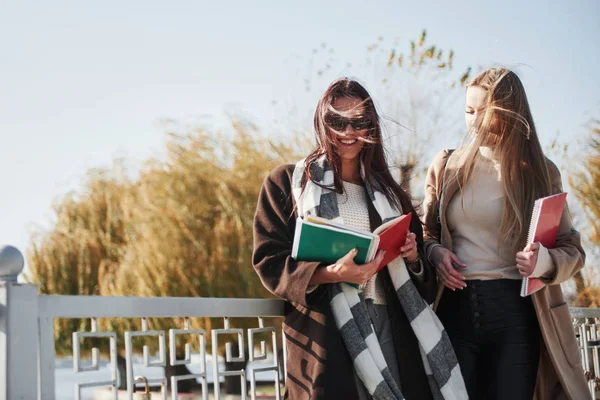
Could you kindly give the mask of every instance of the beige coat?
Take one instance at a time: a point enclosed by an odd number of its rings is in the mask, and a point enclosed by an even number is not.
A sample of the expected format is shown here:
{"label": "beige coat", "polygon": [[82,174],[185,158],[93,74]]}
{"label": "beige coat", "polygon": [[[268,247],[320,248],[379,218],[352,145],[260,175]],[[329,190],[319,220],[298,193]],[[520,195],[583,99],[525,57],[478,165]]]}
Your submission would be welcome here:
{"label": "beige coat", "polygon": [[[568,212],[566,209],[562,219],[556,245],[549,253],[556,267],[556,274],[546,287],[532,295],[543,339],[534,400],[564,399],[581,400],[591,398],[583,371],[570,314],[559,283],[567,281],[585,265],[585,254],[581,246],[580,234],[573,229]],[[447,224],[446,211],[451,198],[459,189],[457,179],[450,179],[458,167],[461,149],[457,149],[449,158],[447,149],[437,155],[429,169],[426,179],[424,207],[424,233],[426,254],[429,255],[433,245],[439,243],[453,251],[452,239]],[[548,165],[554,193],[562,192],[561,174],[555,164],[548,160]],[[442,173],[448,159],[444,175],[446,179],[442,181]]]}

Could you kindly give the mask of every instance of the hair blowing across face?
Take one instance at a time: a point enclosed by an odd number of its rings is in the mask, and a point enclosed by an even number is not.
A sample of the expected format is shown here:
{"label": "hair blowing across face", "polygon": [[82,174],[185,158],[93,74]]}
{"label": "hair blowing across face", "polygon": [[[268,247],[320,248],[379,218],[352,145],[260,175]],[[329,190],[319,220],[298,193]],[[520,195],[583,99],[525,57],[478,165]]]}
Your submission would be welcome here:
{"label": "hair blowing across face", "polygon": [[332,105],[336,99],[344,97],[360,99],[362,110],[358,115],[354,112],[353,117],[369,118],[371,125],[364,141],[364,145],[359,156],[365,172],[365,179],[372,185],[376,185],[386,196],[391,203],[400,206],[404,211],[412,208],[410,196],[405,192],[393,178],[386,161],[382,140],[382,133],[379,116],[376,110],[374,103],[366,89],[357,81],[346,78],[342,78],[333,82],[324,93],[318,102],[314,117],[314,129],[317,146],[307,157],[305,163],[305,179],[318,184],[312,175],[310,165],[325,154],[334,172],[334,188],[328,188],[340,193],[344,192],[341,180],[341,160],[338,154],[333,135],[339,134],[327,124],[327,115],[337,114],[343,117],[348,117],[345,113],[334,109]]}
{"label": "hair blowing across face", "polygon": [[523,84],[515,73],[505,68],[490,68],[480,73],[469,82],[468,86],[482,87],[487,93],[485,108],[480,114],[475,123],[474,134],[466,152],[462,157],[462,167],[457,172],[457,178],[463,188],[467,185],[479,156],[479,146],[491,146],[500,163],[502,182],[505,194],[503,214],[500,230],[503,246],[518,251],[525,246],[528,226],[535,199],[553,194],[546,159],[540,144]]}

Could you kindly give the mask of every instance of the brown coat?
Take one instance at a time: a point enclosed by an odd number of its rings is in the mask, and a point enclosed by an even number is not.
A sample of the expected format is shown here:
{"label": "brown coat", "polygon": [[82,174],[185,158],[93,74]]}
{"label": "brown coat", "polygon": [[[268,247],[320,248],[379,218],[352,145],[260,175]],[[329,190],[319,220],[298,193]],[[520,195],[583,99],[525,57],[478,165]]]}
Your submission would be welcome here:
{"label": "brown coat", "polygon": [[[320,285],[313,292],[306,294],[311,277],[320,264],[296,261],[291,256],[296,217],[291,187],[291,181],[294,165],[287,165],[278,168],[270,174],[265,181],[259,197],[254,225],[254,242],[253,265],[263,284],[271,293],[286,300],[286,314],[283,326],[287,354],[286,398],[297,400],[306,399],[358,399],[358,395],[352,362],[335,324],[329,303],[327,285]],[[403,383],[403,394],[408,399],[428,399],[429,388],[423,366],[417,340],[403,311],[393,288],[387,269],[383,268],[381,276],[384,283],[393,338],[400,371],[400,378]],[[435,295],[436,284],[435,277],[426,266],[424,278],[413,281],[423,297],[431,304]],[[420,251],[423,255],[421,223],[415,217],[410,229],[416,233]],[[372,230],[382,223],[371,202],[368,202],[370,223]]]}
{"label": "brown coat", "polygon": [[[578,400],[592,398],[585,380],[578,348],[568,308],[559,283],[567,281],[585,265],[585,254],[582,248],[580,235],[572,226],[568,211],[564,211],[555,247],[548,252],[557,268],[555,275],[545,288],[533,294],[532,298],[543,337],[537,381],[534,399],[544,400],[557,399],[567,399]],[[428,256],[433,244],[440,243],[451,251],[453,247],[446,217],[446,210],[453,195],[459,190],[458,182],[450,178],[459,166],[460,148],[449,157],[446,149],[437,155],[429,169],[426,179],[424,204],[425,210],[424,225],[425,251]],[[562,192],[561,174],[555,164],[548,160],[548,165],[554,194]],[[442,173],[447,159],[445,178],[442,182]],[[441,187],[443,192],[439,194]]]}

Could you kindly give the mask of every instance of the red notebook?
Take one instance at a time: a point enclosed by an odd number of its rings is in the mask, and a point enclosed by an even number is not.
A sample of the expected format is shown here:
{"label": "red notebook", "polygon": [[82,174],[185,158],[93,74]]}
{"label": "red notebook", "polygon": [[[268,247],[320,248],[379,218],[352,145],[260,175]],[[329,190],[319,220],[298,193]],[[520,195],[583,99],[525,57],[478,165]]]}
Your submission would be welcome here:
{"label": "red notebook", "polygon": [[[538,242],[548,249],[554,247],[566,201],[567,192],[546,197],[536,200],[533,211],[527,241],[528,244]],[[546,285],[541,279],[524,277],[522,281],[521,292],[521,296],[525,297],[541,289]]]}
{"label": "red notebook", "polygon": [[390,262],[401,255],[400,248],[405,244],[407,235],[409,231],[412,213],[408,213],[386,223],[377,228],[374,233],[379,235],[379,241],[378,250],[384,249],[386,253],[379,267],[378,272],[386,266]]}

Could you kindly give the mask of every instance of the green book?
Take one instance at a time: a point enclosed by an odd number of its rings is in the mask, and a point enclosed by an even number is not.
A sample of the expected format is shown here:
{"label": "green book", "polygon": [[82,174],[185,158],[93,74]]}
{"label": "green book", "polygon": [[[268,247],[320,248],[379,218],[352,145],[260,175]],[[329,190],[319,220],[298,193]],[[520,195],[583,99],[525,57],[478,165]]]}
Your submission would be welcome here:
{"label": "green book", "polygon": [[377,250],[379,242],[379,235],[354,229],[319,217],[310,216],[305,219],[299,218],[297,219],[292,252],[292,257],[299,261],[312,261],[333,264],[354,248],[359,250],[353,261],[358,264],[365,264],[373,259]]}

